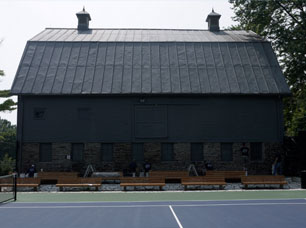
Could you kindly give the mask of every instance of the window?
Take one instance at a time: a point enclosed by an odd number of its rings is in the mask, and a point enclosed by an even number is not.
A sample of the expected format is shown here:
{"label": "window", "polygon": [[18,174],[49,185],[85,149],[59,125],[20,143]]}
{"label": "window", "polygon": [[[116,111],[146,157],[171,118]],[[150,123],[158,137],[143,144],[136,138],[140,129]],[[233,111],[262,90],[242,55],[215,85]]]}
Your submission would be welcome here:
{"label": "window", "polygon": [[143,143],[134,143],[132,146],[132,152],[133,160],[138,161],[143,161],[144,159]]}
{"label": "window", "polygon": [[52,160],[52,144],[50,143],[42,143],[40,144],[39,153],[39,161],[42,162],[51,162]]}
{"label": "window", "polygon": [[46,109],[44,108],[34,108],[33,113],[33,118],[36,120],[44,120],[46,117]]}
{"label": "window", "polygon": [[113,159],[113,144],[111,143],[103,143],[101,146],[101,160],[104,161],[112,161]]}
{"label": "window", "polygon": [[91,109],[89,108],[78,108],[78,120],[90,120],[91,118]]}
{"label": "window", "polygon": [[250,157],[251,161],[261,161],[263,157],[263,152],[262,143],[254,142],[256,143],[250,143]]}
{"label": "window", "polygon": [[82,143],[73,143],[72,146],[71,159],[74,161],[82,161],[83,159],[84,148],[84,144]]}
{"label": "window", "polygon": [[203,151],[203,143],[191,143],[191,161],[202,161],[204,160]]}
{"label": "window", "polygon": [[221,143],[221,160],[224,161],[231,161],[233,160],[233,156],[232,143]]}
{"label": "window", "polygon": [[174,156],[173,145],[172,143],[163,143],[162,146],[162,161],[170,161],[174,160]]}

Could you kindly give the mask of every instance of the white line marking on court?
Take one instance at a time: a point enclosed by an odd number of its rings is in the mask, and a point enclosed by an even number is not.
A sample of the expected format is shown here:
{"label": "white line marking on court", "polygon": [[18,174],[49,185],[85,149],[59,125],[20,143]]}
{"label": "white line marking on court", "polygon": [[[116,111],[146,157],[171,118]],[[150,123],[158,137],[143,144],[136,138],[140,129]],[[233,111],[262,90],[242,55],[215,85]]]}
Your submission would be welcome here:
{"label": "white line marking on court", "polygon": [[180,222],[172,207],[170,204],[169,207],[176,221],[179,226],[179,228],[183,228],[183,227]]}
{"label": "white line marking on court", "polygon": [[73,209],[86,208],[132,208],[151,207],[168,207],[168,205],[107,205],[103,206],[95,205],[97,206],[91,205],[73,205],[71,206],[27,206],[9,207],[1,207],[0,205],[0,209],[4,208],[7,209],[64,209],[69,208]]}
{"label": "white line marking on court", "polygon": [[193,204],[187,205],[189,204],[183,205],[173,205],[176,207],[208,207],[225,206],[258,206],[281,205],[306,205],[306,203],[248,203],[242,204],[244,203],[238,204],[239,203],[235,203],[231,204],[197,204],[191,205]]}
{"label": "white line marking on court", "polygon": [[[55,209],[76,208],[74,209],[83,208],[130,208],[161,207],[168,207],[169,205],[162,204],[158,205],[154,204],[150,205],[146,205],[78,205],[64,206],[66,205],[60,206],[16,206],[18,207],[10,206],[0,206],[0,209]],[[306,201],[305,203],[283,203],[279,202],[281,203],[231,203],[225,204],[227,203],[207,204],[184,204],[172,205],[175,207],[203,207],[234,206],[267,206],[272,205],[270,206],[277,205],[306,205]]]}
{"label": "white line marking on court", "polygon": [[[306,198],[282,198],[280,199],[276,198],[274,199],[238,199],[218,200],[171,200],[143,201],[64,201],[66,202],[61,201],[55,202],[57,201],[47,202],[12,202],[15,204],[83,204],[88,203],[92,204],[111,203],[115,204],[126,203],[143,203],[160,202],[158,203],[173,202],[224,202],[229,201],[233,202],[238,201],[236,202],[247,201],[275,201],[302,200],[306,200]],[[27,194],[25,193],[18,193],[21,194]],[[92,193],[95,194],[100,194],[98,193]],[[125,194],[129,194],[131,193],[127,193]],[[28,193],[31,194],[33,193]]]}

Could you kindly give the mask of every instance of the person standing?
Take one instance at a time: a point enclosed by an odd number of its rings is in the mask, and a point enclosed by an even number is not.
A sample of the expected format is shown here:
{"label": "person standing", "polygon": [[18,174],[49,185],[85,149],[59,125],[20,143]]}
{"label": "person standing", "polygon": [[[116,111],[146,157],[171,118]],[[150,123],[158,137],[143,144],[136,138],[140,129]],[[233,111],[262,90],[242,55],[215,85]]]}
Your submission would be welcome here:
{"label": "person standing", "polygon": [[249,148],[245,145],[247,144],[243,143],[241,149],[240,149],[242,157],[243,157],[244,165],[244,170],[246,173],[247,176],[247,166],[246,168],[248,158],[249,156]]}
{"label": "person standing", "polygon": [[30,168],[29,168],[27,172],[28,176],[29,177],[33,178],[35,173],[36,173],[36,168],[34,164],[32,164]]}
{"label": "person standing", "polygon": [[148,160],[146,160],[143,166],[145,174],[145,176],[149,177],[147,176],[149,176],[149,172],[151,169],[151,163],[148,162]]}
{"label": "person standing", "polygon": [[281,175],[282,173],[281,166],[282,158],[280,153],[278,152],[276,155],[273,165],[273,175]]}
{"label": "person standing", "polygon": [[135,159],[133,159],[129,166],[129,169],[132,174],[133,177],[137,176],[136,175],[137,164]]}

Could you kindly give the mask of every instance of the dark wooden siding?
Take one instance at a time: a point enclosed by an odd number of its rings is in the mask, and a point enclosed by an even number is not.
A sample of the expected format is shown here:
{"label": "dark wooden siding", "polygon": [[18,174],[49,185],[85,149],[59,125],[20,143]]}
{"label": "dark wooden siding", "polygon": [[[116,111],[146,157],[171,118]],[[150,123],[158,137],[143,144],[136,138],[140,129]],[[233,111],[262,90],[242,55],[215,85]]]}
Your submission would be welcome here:
{"label": "dark wooden siding", "polygon": [[[26,96],[22,98],[24,103],[23,118],[23,142],[145,142],[149,141],[172,142],[269,142],[281,141],[283,136],[281,100],[275,97],[177,97],[112,97],[44,96]],[[33,113],[36,108],[42,108],[46,111],[44,119],[36,119]],[[80,119],[80,110],[88,110],[82,114]],[[149,115],[145,114],[149,111]],[[146,115],[142,117],[138,115]]]}

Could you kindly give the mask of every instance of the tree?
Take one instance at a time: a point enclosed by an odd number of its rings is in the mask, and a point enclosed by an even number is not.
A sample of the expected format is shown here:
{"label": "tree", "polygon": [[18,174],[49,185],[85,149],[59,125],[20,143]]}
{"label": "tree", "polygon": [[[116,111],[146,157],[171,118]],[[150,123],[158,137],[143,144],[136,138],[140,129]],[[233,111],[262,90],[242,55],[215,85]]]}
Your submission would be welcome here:
{"label": "tree", "polygon": [[[0,103],[0,112],[5,111],[11,111],[16,109],[16,104],[12,99],[8,99],[6,100],[2,103]],[[11,96],[10,94],[10,90],[0,90],[0,98],[7,98]],[[4,71],[0,69],[0,77],[1,77],[5,76]],[[3,40],[0,40],[0,44],[1,44]]]}
{"label": "tree", "polygon": [[16,126],[11,124],[9,121],[0,118],[0,160],[6,153],[9,156],[14,158],[15,157],[16,143]]}
{"label": "tree", "polygon": [[5,154],[2,160],[0,160],[0,176],[7,175],[11,173],[15,170],[15,159],[11,158],[8,154]]}
{"label": "tree", "polygon": [[[11,99],[8,99],[6,100],[2,103],[0,103],[0,112],[5,111],[11,111],[16,109],[15,105],[17,104]],[[10,94],[10,90],[0,90],[0,98],[7,98],[11,96]],[[0,77],[4,76],[5,75],[3,71],[4,70],[0,70]]]}
{"label": "tree", "polygon": [[305,43],[306,31],[306,0],[268,0],[264,1],[254,0],[229,0],[233,7],[235,15],[233,19],[239,23],[237,26],[233,26],[233,29],[237,29],[251,30],[262,36],[271,42],[272,46],[276,52],[284,74],[292,92],[292,97],[284,99],[284,115],[286,131],[287,135],[296,135],[299,130],[306,130],[306,47]]}

